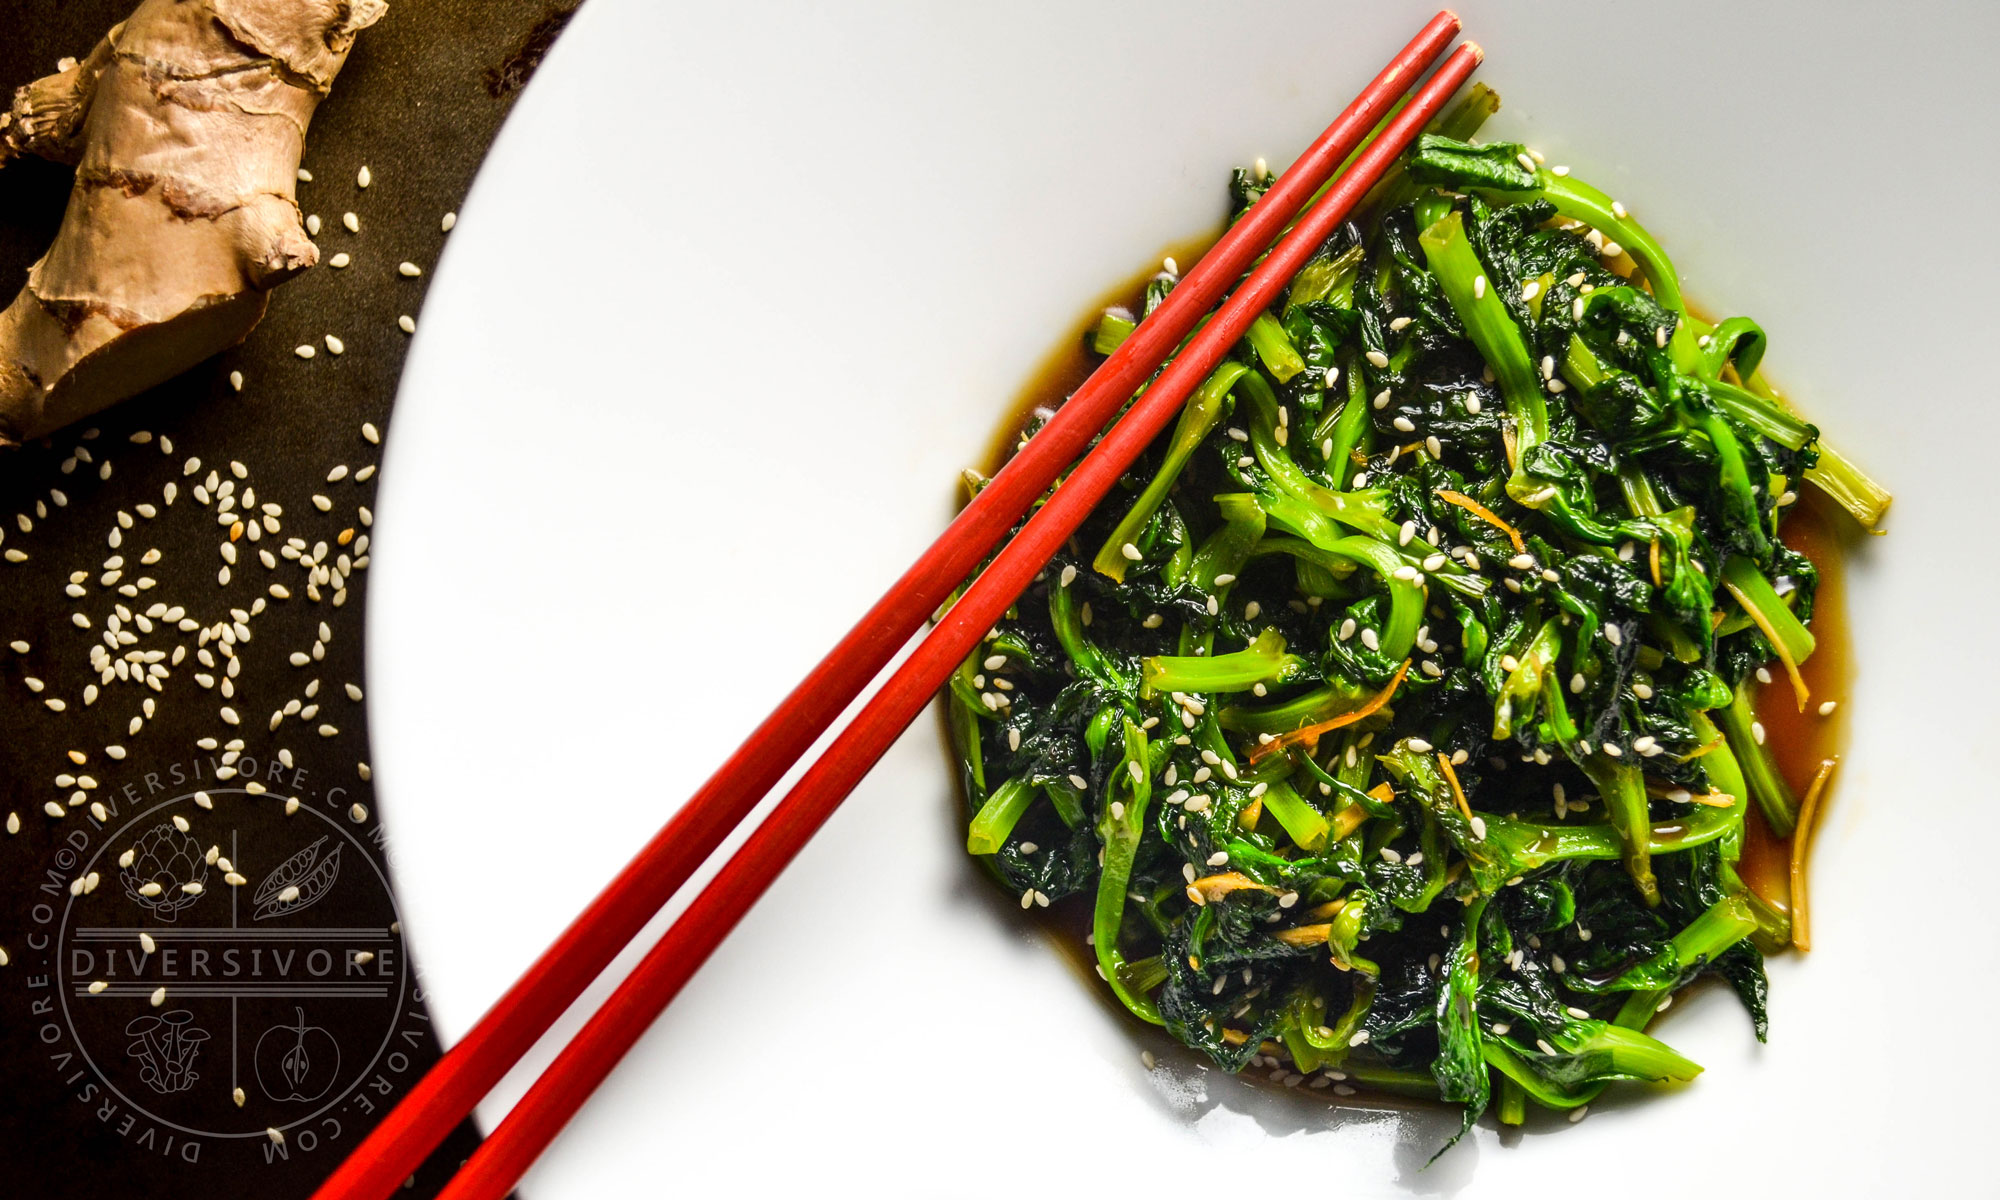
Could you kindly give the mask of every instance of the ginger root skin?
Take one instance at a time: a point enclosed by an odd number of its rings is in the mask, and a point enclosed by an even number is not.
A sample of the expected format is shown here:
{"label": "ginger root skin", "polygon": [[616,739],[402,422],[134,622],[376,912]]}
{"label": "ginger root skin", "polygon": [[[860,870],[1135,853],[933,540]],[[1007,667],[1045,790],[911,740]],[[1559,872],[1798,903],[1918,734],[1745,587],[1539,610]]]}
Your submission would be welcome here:
{"label": "ginger root skin", "polygon": [[242,340],[263,316],[271,288],[317,263],[319,252],[304,230],[294,193],[307,125],[344,62],[357,34],[387,12],[385,0],[142,0],[129,18],[113,28],[83,61],[19,89],[0,123],[0,164],[27,153],[77,166],[62,226],[47,254],[30,269],[27,284],[0,317],[0,446],[36,439],[170,378]]}

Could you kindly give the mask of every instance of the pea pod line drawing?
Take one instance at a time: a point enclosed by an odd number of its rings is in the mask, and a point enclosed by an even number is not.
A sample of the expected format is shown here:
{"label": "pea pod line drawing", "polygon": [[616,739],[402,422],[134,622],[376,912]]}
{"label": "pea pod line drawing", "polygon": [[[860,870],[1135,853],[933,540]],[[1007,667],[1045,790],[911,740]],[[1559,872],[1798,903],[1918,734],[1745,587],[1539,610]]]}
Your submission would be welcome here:
{"label": "pea pod line drawing", "polygon": [[339,874],[341,845],[337,844],[322,858],[321,849],[329,839],[323,836],[293,855],[272,871],[257,888],[254,898],[256,906],[252,920],[263,920],[271,917],[299,912],[321,899],[330,891]]}

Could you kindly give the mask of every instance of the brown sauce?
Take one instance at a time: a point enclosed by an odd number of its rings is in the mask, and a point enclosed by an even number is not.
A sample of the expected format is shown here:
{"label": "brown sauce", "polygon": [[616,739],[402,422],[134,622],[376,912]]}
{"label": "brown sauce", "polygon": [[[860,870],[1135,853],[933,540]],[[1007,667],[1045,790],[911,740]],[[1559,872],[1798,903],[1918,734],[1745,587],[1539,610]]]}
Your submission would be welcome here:
{"label": "brown sauce", "polygon": [[[1824,760],[1838,757],[1845,739],[1847,702],[1852,686],[1851,636],[1846,608],[1844,556],[1856,539],[1870,535],[1814,488],[1801,488],[1799,503],[1781,526],[1783,542],[1812,561],[1820,576],[1810,628],[1817,643],[1813,654],[1800,668],[1811,695],[1802,713],[1792,687],[1778,663],[1768,664],[1773,683],[1753,685],[1753,704],[1767,734],[1767,744],[1784,778],[1801,801]],[[1763,899],[1782,909],[1789,909],[1790,840],[1776,837],[1753,805],[1749,815],[1740,872],[1746,883]],[[1837,770],[1821,797],[1816,825],[1822,822],[1840,781]],[[1837,703],[1832,715],[1820,716],[1820,706],[1829,700]]]}
{"label": "brown sauce", "polygon": [[[1103,359],[1091,351],[1088,344],[1101,314],[1108,308],[1123,307],[1136,318],[1142,310],[1145,290],[1160,268],[1153,266],[1103,293],[1078,323],[1072,335],[1066,338],[1036,367],[999,424],[979,467],[989,476],[995,474],[1015,453],[1021,433],[1037,408],[1057,409],[1089,376]],[[1165,248],[1155,262],[1170,256],[1185,270],[1199,260],[1220,237],[1220,232],[1187,239]]]}

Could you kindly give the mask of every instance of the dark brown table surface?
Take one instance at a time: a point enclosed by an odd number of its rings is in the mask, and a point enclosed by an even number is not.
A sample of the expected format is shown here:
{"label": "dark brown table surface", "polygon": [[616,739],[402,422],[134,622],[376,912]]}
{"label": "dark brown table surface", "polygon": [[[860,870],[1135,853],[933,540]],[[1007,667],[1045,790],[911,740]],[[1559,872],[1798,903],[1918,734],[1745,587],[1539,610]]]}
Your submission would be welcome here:
{"label": "dark brown table surface", "polygon": [[[392,0],[387,17],[363,34],[308,136],[300,208],[321,218],[322,265],[277,291],[265,321],[242,346],[43,444],[0,455],[0,549],[28,556],[0,564],[0,819],[19,827],[0,842],[0,1144],[6,1147],[0,1194],[42,1197],[304,1197],[439,1054],[414,967],[404,955],[370,781],[362,618],[368,573],[360,549],[376,481],[356,479],[382,452],[361,433],[370,422],[386,437],[407,342],[397,316],[419,318],[429,270],[448,239],[440,218],[457,208],[508,107],[575,0]],[[0,21],[0,96],[87,52],[134,0],[21,0]],[[0,303],[10,298],[57,228],[69,186],[68,169],[28,160],[0,171]],[[404,1193],[429,1196],[478,1140],[468,1124]],[[335,580],[309,597],[311,570],[283,550],[296,537],[334,573],[346,554],[350,582],[337,606]],[[222,522],[224,480],[239,511],[254,490],[256,540]],[[139,893],[147,878],[201,882],[202,892]],[[101,669],[131,655],[126,678],[100,682]],[[210,846],[245,878],[230,886]],[[427,269],[413,279],[396,270],[406,260]],[[353,258],[344,270],[324,261],[342,250]],[[95,889],[71,894],[94,871]]]}

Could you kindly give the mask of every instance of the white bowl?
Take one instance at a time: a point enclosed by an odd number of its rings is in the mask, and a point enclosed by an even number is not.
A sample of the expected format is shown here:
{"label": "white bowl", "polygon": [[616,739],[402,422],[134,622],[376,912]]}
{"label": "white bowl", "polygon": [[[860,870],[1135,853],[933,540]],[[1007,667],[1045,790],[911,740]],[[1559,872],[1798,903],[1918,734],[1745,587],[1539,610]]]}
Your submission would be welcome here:
{"label": "white bowl", "polygon": [[[958,468],[978,459],[1017,390],[1104,290],[1221,217],[1227,168],[1263,156],[1284,165],[1431,12],[1407,5],[693,5],[591,0],[564,35],[498,140],[440,264],[394,418],[369,599],[372,724],[404,915],[440,1030],[458,1036],[949,518]],[[723,1195],[1142,1195],[1315,1180],[1343,1195],[1544,1195],[1584,1183],[1632,1196],[1724,1187],[1749,1195],[1969,1192],[1993,1107],[1985,1003],[1999,980],[1984,923],[1993,811],[1975,751],[1994,733],[1989,457],[1999,439],[1990,381],[1995,245],[1983,215],[2000,182],[1989,148],[1996,10],[1941,4],[1804,8],[1713,3],[1608,7],[1579,3],[1462,6],[1506,107],[1489,131],[1526,139],[1625,201],[1660,235],[1703,304],[1757,317],[1772,334],[1770,368],[1832,437],[1898,493],[1887,539],[1865,540],[1850,562],[1857,690],[1844,709],[1852,739],[1816,856],[1816,950],[1772,964],[1771,1044],[1758,1047],[1733,997],[1711,991],[1664,1021],[1664,1037],[1709,1069],[1679,1091],[1616,1088],[1585,1122],[1504,1135],[1489,1125],[1425,1171],[1450,1115],[1291,1093],[1218,1074],[1115,1011],[971,866],[934,723],[913,728],[715,957],[524,1184],[533,1200],[710,1189]],[[549,1042],[480,1113],[490,1127],[553,1051]]]}

